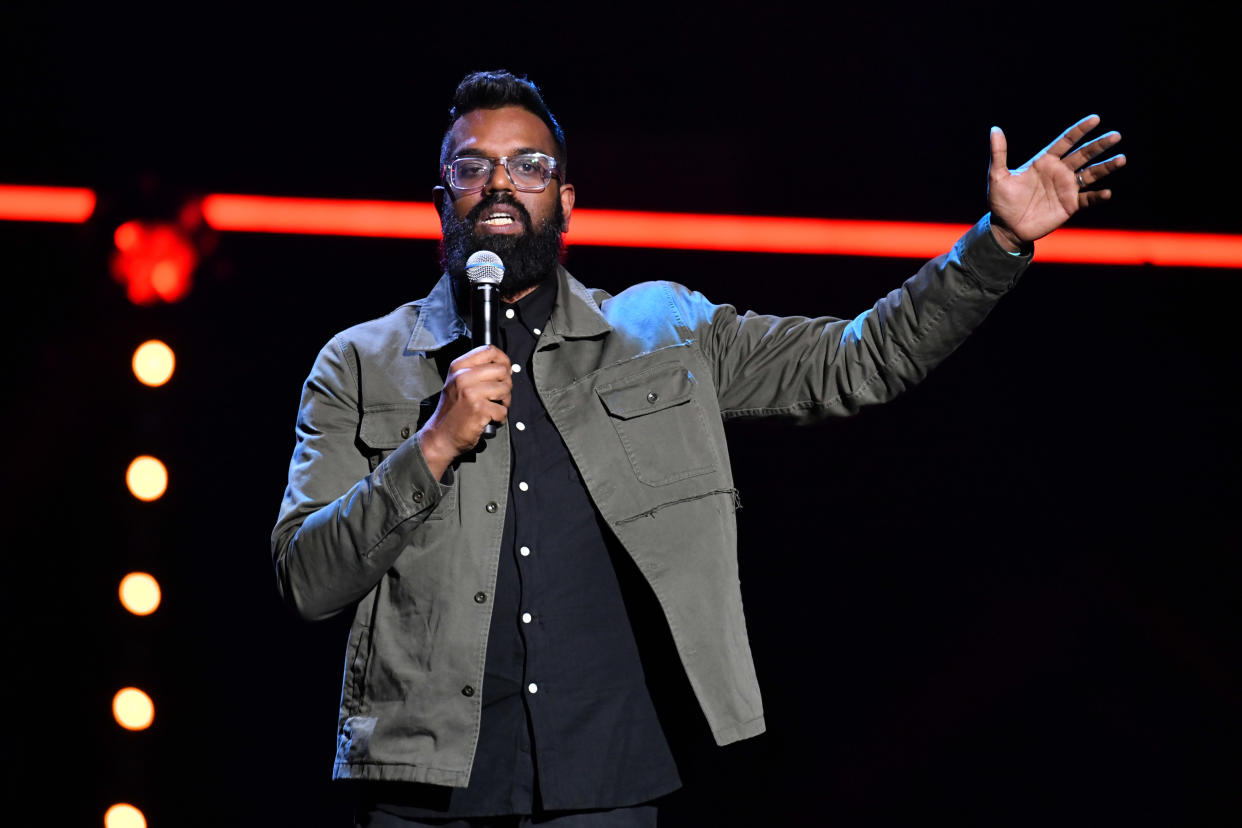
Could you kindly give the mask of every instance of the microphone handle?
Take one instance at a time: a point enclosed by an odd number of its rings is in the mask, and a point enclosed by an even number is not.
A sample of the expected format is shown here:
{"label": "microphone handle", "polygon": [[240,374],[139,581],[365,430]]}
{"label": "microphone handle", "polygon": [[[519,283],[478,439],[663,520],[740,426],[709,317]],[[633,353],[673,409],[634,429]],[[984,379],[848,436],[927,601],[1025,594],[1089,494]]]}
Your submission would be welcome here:
{"label": "microphone handle", "polygon": [[[498,292],[495,285],[484,283],[476,285],[474,295],[475,299],[472,323],[474,347],[485,345],[495,345],[498,337],[498,323],[496,301]],[[497,423],[489,422],[484,428],[482,436],[485,440],[496,436],[497,430]]]}

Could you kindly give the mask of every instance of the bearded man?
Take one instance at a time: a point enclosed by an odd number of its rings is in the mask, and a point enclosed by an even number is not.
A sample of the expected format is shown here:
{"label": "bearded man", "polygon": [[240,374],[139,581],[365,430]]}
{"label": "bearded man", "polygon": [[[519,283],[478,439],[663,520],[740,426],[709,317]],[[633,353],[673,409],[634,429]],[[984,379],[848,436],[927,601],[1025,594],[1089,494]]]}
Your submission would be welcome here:
{"label": "bearded man", "polygon": [[[459,825],[654,826],[657,799],[681,786],[668,728],[644,664],[650,623],[669,644],[718,745],[762,733],[764,718],[743,616],[737,569],[734,483],[722,424],[727,418],[773,416],[810,421],[892,399],[951,353],[1013,284],[1031,259],[1032,243],[1110,191],[1087,189],[1125,162],[1122,156],[1089,163],[1121,137],[1113,132],[1073,150],[1098,119],[1084,118],[1018,171],[1007,170],[1004,135],[993,129],[988,215],[942,255],[857,318],[779,318],[739,312],[673,283],[643,283],[614,296],[584,287],[559,266],[560,242],[575,207],[562,130],[531,82],[500,72],[469,74],[457,89],[441,151],[441,182],[434,192],[443,227],[443,276],[428,296],[331,338],[304,385],[289,482],[271,544],[282,596],[307,620],[353,611],[343,684],[334,778],[358,780],[357,823],[366,826]],[[504,261],[498,345],[472,348],[464,276],[468,256],[486,248]],[[480,439],[489,422],[501,425],[494,438]]]}

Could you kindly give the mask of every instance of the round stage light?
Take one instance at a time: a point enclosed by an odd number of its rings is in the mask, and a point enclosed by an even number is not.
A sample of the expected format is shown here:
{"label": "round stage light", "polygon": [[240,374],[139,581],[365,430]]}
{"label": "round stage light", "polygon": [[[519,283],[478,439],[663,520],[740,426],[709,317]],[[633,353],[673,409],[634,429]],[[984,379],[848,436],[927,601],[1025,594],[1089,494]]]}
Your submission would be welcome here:
{"label": "round stage light", "polygon": [[117,692],[114,697],[112,706],[115,719],[123,728],[136,731],[148,728],[152,723],[154,716],[154,707],[150,696],[138,688],[128,687]]}
{"label": "round stage light", "polygon": [[168,475],[165,465],[155,457],[144,455],[134,459],[128,467],[126,475],[126,483],[132,495],[143,501],[153,501],[161,497],[166,492],[168,481]]}
{"label": "round stage light", "polygon": [[105,828],[146,828],[147,824],[143,813],[137,808],[127,803],[118,803],[111,806],[104,815],[104,822]]}
{"label": "round stage light", "polygon": [[131,572],[122,579],[118,590],[121,603],[127,610],[136,615],[143,616],[151,614],[159,607],[161,599],[161,591],[158,581],[148,573],[142,572]]}
{"label": "round stage light", "polygon": [[134,352],[132,360],[132,369],[139,381],[148,386],[157,387],[166,383],[172,376],[175,366],[175,356],[171,348],[162,341],[153,339],[142,343]]}

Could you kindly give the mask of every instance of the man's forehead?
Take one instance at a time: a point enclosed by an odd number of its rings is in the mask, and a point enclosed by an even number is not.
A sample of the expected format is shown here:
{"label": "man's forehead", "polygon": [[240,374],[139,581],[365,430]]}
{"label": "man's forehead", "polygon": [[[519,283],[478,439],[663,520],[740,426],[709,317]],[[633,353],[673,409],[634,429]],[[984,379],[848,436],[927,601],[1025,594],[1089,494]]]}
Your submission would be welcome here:
{"label": "man's forehead", "polygon": [[454,122],[449,133],[449,155],[456,156],[464,151],[493,153],[503,155],[521,151],[536,150],[552,155],[556,154],[556,144],[550,130],[538,116],[521,107],[508,106],[497,109],[477,109],[466,113]]}

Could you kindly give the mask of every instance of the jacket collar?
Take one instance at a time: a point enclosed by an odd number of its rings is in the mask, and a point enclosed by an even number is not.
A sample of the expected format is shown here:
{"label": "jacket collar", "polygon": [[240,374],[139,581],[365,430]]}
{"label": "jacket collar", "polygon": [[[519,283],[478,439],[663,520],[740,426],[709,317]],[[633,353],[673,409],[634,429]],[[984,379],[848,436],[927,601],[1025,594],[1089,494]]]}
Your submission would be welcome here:
{"label": "jacket collar", "polygon": [[[469,339],[471,334],[468,324],[458,312],[450,274],[444,273],[427,297],[411,303],[417,312],[412,332],[406,347],[406,353],[437,351],[462,338]],[[558,284],[557,300],[548,324],[548,334],[559,339],[587,338],[612,332],[612,327],[603,316],[593,292],[576,280],[562,267],[558,266],[556,277]]]}
{"label": "jacket collar", "polygon": [[549,322],[549,335],[561,338],[586,338],[609,333],[613,330],[600,309],[595,293],[587,288],[575,279],[562,267],[558,266],[557,271],[558,289],[558,297]]}
{"label": "jacket collar", "polygon": [[438,351],[461,338],[470,339],[469,327],[457,311],[451,277],[445,272],[427,297],[411,303],[417,310],[412,333],[406,346],[406,353]]}

